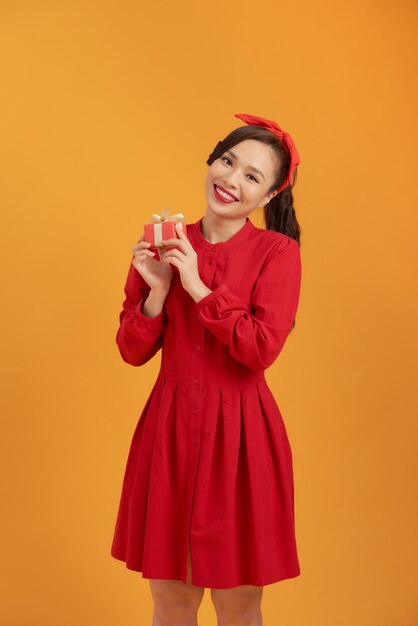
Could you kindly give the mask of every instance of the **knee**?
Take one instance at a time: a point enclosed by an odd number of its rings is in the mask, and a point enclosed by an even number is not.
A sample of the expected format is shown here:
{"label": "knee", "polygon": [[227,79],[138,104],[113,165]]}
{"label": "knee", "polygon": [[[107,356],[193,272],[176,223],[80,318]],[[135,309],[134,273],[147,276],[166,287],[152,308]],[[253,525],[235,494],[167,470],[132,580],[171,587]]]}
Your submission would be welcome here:
{"label": "knee", "polygon": [[256,624],[260,623],[261,613],[260,603],[261,599],[261,595],[260,591],[252,593],[239,593],[229,590],[220,590],[212,589],[211,594],[213,603],[219,622],[227,624]]}
{"label": "knee", "polygon": [[172,624],[179,624],[187,622],[187,620],[196,616],[200,602],[198,598],[180,593],[154,592],[153,596],[154,602],[154,611],[160,623],[169,626]]}
{"label": "knee", "polygon": [[215,606],[216,615],[219,623],[232,626],[238,625],[242,626],[246,625],[261,624],[261,610],[259,606],[238,604],[234,605],[228,604],[227,605]]}

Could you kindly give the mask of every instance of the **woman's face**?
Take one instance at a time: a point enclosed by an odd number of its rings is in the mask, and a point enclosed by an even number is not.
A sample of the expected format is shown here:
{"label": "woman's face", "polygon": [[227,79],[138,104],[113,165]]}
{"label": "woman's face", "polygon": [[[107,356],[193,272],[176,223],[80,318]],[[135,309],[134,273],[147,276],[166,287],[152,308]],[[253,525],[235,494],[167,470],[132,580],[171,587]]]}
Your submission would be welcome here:
{"label": "woman's face", "polygon": [[[277,165],[277,159],[270,146],[254,139],[249,139],[241,142],[225,152],[209,166],[205,183],[208,209],[220,216],[228,216],[245,217],[258,207],[264,206],[275,195],[277,191],[267,192],[273,182],[275,172]],[[225,192],[233,197],[225,198],[218,195],[216,186],[220,186],[220,192]]]}

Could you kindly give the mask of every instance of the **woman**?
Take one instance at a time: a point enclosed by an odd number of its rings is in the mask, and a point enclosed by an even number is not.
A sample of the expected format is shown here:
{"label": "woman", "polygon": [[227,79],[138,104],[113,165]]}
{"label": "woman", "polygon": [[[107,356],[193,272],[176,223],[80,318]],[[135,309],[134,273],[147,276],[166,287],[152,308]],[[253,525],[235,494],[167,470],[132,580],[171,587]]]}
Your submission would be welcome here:
{"label": "woman", "polygon": [[[205,587],[209,587],[220,624],[262,624],[260,607],[263,585],[300,575],[295,537],[292,453],[279,409],[263,373],[276,360],[295,322],[301,285],[300,228],[294,212],[291,188],[300,158],[291,137],[273,121],[251,115],[236,114],[248,125],[234,129],[210,154],[206,179],[207,212],[197,222],[186,225],[187,235],[177,223],[178,238],[165,240],[159,249],[152,252],[143,237],[136,243],[125,287],[125,297],[116,339],[123,360],[136,367],[144,364],[162,348],[160,372],[139,419],[129,450],[111,554],[150,581],[155,607],[153,626],[173,623],[194,624]],[[248,217],[257,207],[264,207],[266,229],[254,226]]]}

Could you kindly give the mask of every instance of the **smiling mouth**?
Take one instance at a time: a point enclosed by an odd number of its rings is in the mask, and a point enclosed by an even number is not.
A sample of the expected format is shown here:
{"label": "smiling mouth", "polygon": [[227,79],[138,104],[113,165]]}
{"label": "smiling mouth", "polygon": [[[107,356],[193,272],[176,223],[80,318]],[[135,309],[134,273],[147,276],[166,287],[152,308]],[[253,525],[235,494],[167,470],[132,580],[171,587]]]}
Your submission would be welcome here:
{"label": "smiling mouth", "polygon": [[230,194],[218,186],[219,185],[213,184],[215,195],[219,198],[224,202],[229,203],[234,202],[239,200],[236,197],[231,194]]}

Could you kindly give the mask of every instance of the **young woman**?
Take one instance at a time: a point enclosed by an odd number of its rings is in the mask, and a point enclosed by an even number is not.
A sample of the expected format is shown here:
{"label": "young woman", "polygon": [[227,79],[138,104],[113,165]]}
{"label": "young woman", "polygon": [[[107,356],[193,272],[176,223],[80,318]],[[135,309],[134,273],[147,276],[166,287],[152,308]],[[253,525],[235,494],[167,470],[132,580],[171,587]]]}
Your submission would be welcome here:
{"label": "young woman", "polygon": [[[300,575],[295,535],[292,453],[281,413],[265,378],[265,370],[275,361],[295,323],[301,284],[300,230],[295,214],[291,189],[300,159],[291,137],[276,122],[247,114],[235,114],[247,124],[237,128],[216,145],[207,162],[205,214],[197,221],[187,225],[187,236],[177,224],[178,239],[169,239],[154,253],[142,237],[135,246],[125,286],[125,299],[116,338],[122,359],[135,367],[147,363],[162,347],[160,371],[135,428],[127,460],[111,555],[149,579],[155,606],[153,626],[172,624],[194,624],[205,587],[209,587],[220,624],[262,624],[260,606],[263,586]],[[256,208],[263,206],[266,228],[257,228],[248,217]]]}

